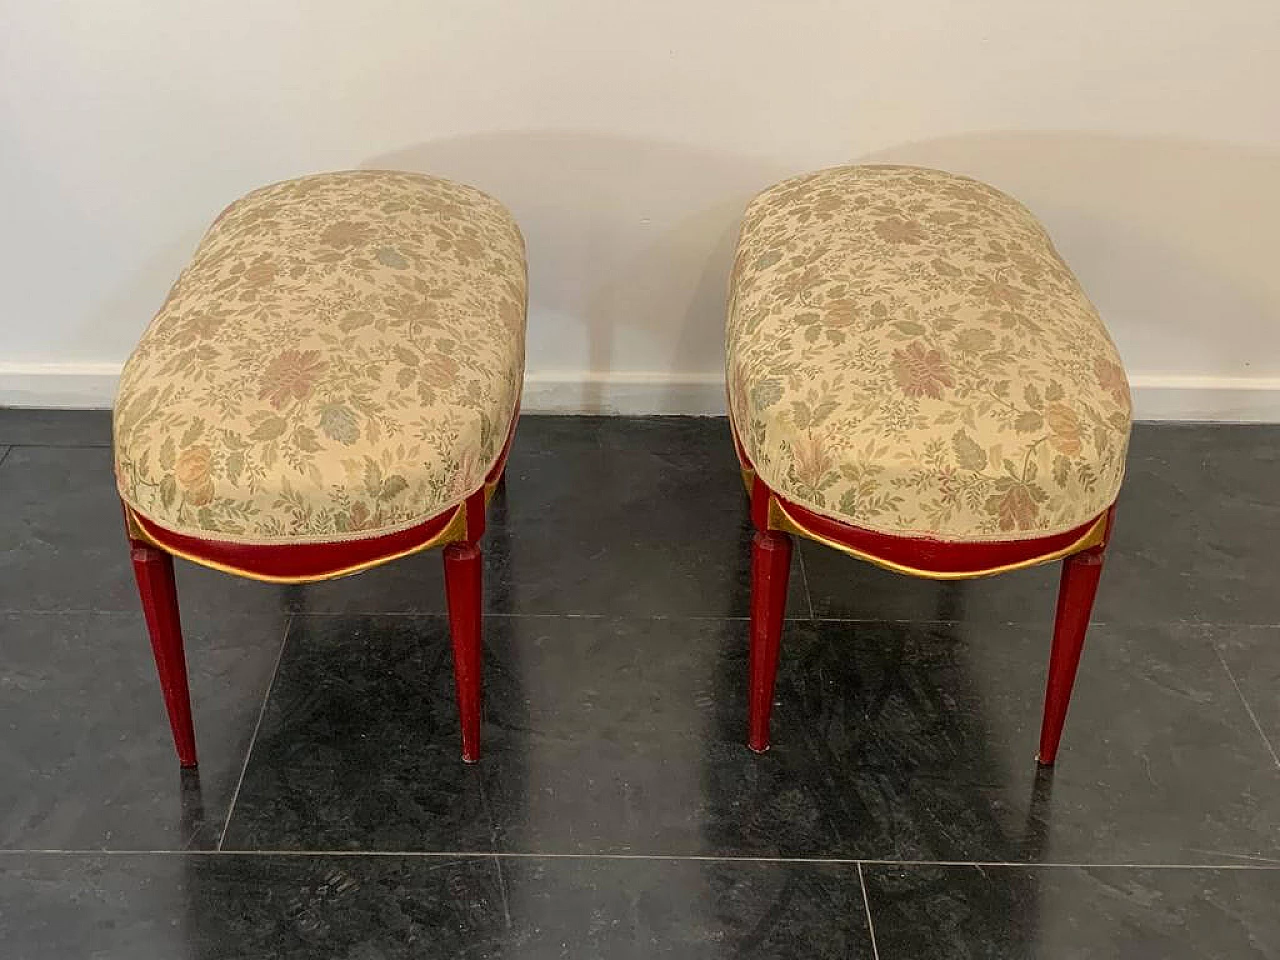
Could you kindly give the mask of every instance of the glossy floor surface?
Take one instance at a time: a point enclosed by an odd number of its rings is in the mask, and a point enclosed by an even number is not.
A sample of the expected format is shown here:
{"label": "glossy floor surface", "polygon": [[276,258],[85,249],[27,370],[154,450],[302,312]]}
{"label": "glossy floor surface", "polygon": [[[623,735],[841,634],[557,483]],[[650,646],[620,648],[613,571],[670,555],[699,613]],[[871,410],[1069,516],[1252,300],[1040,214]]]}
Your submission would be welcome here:
{"label": "glossy floor surface", "polygon": [[439,553],[425,554],[346,580],[305,587],[265,586],[179,565],[201,765],[198,780],[178,773],[124,545],[103,414],[0,411],[0,949],[4,958],[714,958],[1280,957],[1280,495],[1280,429],[1140,425],[1057,772],[1039,777],[1033,762],[1057,577],[1056,566],[951,586],[898,577],[806,543],[795,554],[770,754],[744,749],[749,537],[746,504],[723,420],[524,418],[486,537],[485,755],[476,767],[460,764]]}

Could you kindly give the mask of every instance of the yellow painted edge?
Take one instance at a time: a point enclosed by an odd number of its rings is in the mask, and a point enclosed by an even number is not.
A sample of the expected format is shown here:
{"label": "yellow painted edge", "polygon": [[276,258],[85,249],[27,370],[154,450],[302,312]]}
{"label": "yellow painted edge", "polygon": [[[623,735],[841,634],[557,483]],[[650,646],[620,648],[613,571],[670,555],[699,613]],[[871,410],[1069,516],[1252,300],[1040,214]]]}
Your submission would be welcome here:
{"label": "yellow painted edge", "polygon": [[[456,506],[454,515],[440,533],[428,541],[395,553],[378,557],[360,564],[319,575],[298,577],[285,577],[259,574],[203,558],[158,542],[134,519],[132,507],[126,507],[126,525],[132,538],[146,542],[165,552],[205,567],[244,578],[269,583],[294,584],[329,580],[365,571],[379,565],[403,558],[431,548],[464,539],[466,530],[466,507],[465,502]],[[354,541],[341,541],[348,544]]]}
{"label": "yellow painted edge", "polygon": [[137,521],[133,508],[126,504],[124,507],[125,523],[127,536],[132,540],[139,540],[157,546],[151,538]]}
{"label": "yellow painted edge", "polygon": [[[497,488],[502,481],[503,474],[499,474],[498,478],[492,481],[486,481],[484,486],[485,494],[485,501],[486,507],[496,493]],[[465,509],[465,500],[462,505]]]}
{"label": "yellow painted edge", "polygon": [[1078,540],[1064,548],[1015,563],[976,571],[940,572],[916,568],[896,563],[832,540],[806,528],[796,521],[772,494],[769,503],[769,528],[809,538],[846,554],[892,571],[916,577],[938,580],[953,580],[970,579],[1013,571],[1053,561],[1079,552],[1104,542],[1107,529],[1107,513],[1102,513]]}

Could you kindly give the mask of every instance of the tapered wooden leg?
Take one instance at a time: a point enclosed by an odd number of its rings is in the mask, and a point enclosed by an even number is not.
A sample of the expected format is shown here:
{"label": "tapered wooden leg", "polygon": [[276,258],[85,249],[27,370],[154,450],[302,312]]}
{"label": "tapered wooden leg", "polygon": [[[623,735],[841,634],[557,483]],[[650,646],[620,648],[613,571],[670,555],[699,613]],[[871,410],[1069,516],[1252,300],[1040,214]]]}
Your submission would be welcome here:
{"label": "tapered wooden leg", "polygon": [[760,531],[753,538],[749,667],[748,745],[753,751],[763,752],[769,749],[769,725],[785,607],[792,546],[790,536],[774,531]]}
{"label": "tapered wooden leg", "polygon": [[1063,563],[1050,661],[1039,750],[1037,760],[1042,766],[1051,766],[1055,760],[1102,568],[1105,548],[1104,544],[1065,558]]}
{"label": "tapered wooden leg", "polygon": [[447,600],[454,657],[456,693],[461,727],[463,762],[473,763],[480,759],[481,687],[482,560],[481,551],[475,543],[460,542],[448,545],[444,551]]}
{"label": "tapered wooden leg", "polygon": [[132,541],[132,562],[163,694],[180,763],[183,768],[194,768],[197,763],[188,681],[172,557],[167,553],[138,541]]}

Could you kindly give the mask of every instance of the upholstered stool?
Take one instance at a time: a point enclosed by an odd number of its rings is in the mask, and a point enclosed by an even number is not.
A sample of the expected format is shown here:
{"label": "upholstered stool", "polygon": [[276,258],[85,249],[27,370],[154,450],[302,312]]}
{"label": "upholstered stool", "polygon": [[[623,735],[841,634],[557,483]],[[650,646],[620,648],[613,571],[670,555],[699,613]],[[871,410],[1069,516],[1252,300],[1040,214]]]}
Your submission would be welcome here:
{"label": "upholstered stool", "polygon": [[180,763],[194,767],[196,758],[172,556],[256,580],[301,583],[351,574],[430,547],[443,546],[464,761],[479,757],[480,699],[481,553],[487,498],[501,476],[517,413],[523,373],[526,282],[523,243],[515,222],[498,202],[470,187],[410,173],[358,171],[307,177],[258,189],[226,209],[210,229],[124,368],[114,414],[115,469],[135,570]]}
{"label": "upholstered stool", "polygon": [[750,493],[754,526],[748,742],[757,752],[766,749],[793,533],[903,574],[939,579],[980,577],[1064,558],[1038,760],[1054,762],[1123,474],[1131,417],[1127,381],[1114,346],[1095,310],[1030,211],[1011,198],[975,180],[926,169],[895,166],[850,166],[799,177],[771,187],[749,204],[738,244],[727,324],[727,375],[732,429]]}

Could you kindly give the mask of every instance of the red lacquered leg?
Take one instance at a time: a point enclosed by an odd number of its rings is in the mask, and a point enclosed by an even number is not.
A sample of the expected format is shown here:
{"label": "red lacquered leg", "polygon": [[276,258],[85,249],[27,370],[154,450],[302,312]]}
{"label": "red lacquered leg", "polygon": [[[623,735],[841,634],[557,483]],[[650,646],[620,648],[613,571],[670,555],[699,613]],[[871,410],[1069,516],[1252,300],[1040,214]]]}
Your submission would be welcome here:
{"label": "red lacquered leg", "polygon": [[482,553],[474,543],[460,542],[448,545],[444,551],[447,600],[454,657],[456,691],[462,734],[462,760],[468,763],[475,763],[480,757],[481,693]]}
{"label": "red lacquered leg", "polygon": [[197,762],[188,683],[172,557],[167,553],[138,541],[132,541],[132,561],[164,698],[180,763],[183,768],[195,767]]}
{"label": "red lacquered leg", "polygon": [[1103,563],[1105,544],[1074,554],[1063,561],[1041,734],[1037,761],[1045,767],[1054,763],[1070,699]]}
{"label": "red lacquered leg", "polygon": [[792,546],[789,535],[773,531],[755,533],[753,538],[749,667],[749,748],[758,753],[769,749],[769,724],[785,607]]}

